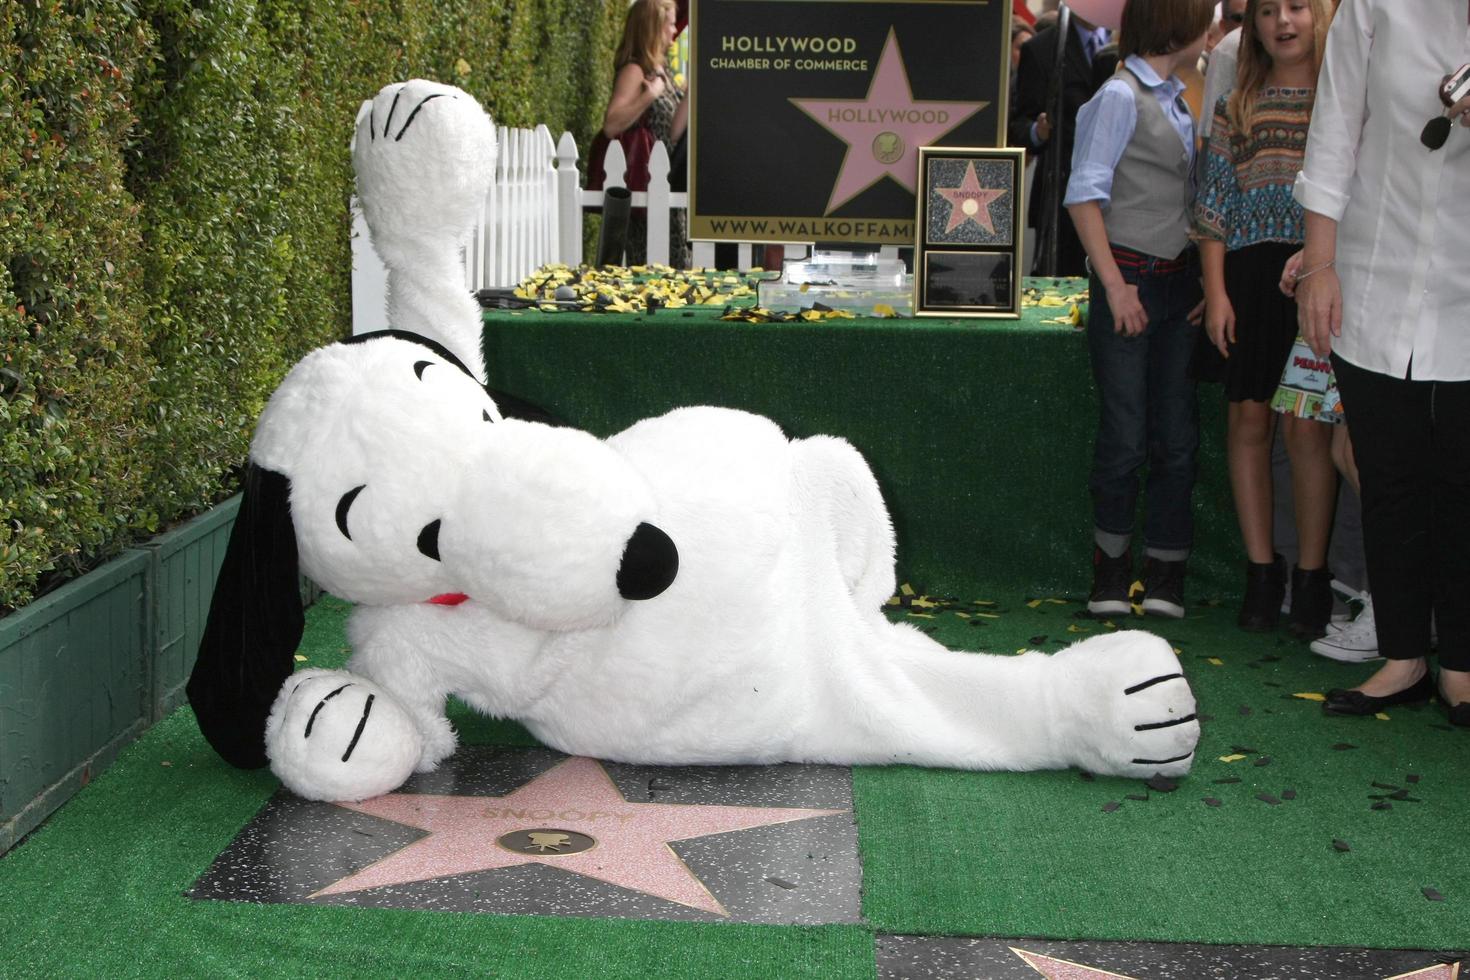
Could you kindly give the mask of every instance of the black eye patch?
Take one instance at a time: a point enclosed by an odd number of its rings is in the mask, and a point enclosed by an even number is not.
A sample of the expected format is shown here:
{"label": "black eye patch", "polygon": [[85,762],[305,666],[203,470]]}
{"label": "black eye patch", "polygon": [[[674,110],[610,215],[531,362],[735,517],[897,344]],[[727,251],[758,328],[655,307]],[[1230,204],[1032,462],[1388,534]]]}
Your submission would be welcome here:
{"label": "black eye patch", "polygon": [[437,519],[428,524],[421,530],[417,540],[417,547],[420,552],[432,560],[440,561],[438,542],[441,520]]}
{"label": "black eye patch", "polygon": [[415,362],[413,369],[417,378],[421,381],[424,370],[429,366],[432,366],[433,362],[425,360]]}
{"label": "black eye patch", "polygon": [[347,522],[348,512],[357,495],[364,489],[366,485],[360,485],[343,494],[339,500],[336,509],[336,522],[341,532],[348,540],[352,539]]}

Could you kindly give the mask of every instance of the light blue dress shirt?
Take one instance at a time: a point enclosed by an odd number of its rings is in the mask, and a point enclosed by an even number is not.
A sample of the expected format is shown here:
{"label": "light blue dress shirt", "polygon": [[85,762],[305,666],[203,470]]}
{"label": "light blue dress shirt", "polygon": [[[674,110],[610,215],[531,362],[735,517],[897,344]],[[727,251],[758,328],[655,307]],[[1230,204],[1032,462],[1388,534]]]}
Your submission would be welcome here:
{"label": "light blue dress shirt", "polygon": [[[1094,200],[1105,205],[1111,198],[1111,189],[1115,170],[1133,136],[1137,122],[1137,108],[1132,90],[1125,81],[1115,77],[1104,84],[1093,98],[1079,109],[1071,174],[1064,200],[1065,206]],[[1181,139],[1193,169],[1195,123],[1181,96],[1186,86],[1175,75],[1163,80],[1141,57],[1130,54],[1123,64],[1157,100]]]}

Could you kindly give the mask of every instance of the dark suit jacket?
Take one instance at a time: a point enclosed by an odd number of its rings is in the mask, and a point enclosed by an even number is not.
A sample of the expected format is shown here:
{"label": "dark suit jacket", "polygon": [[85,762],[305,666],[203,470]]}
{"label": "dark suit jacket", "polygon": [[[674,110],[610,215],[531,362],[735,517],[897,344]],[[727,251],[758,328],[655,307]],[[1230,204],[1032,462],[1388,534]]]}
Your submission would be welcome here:
{"label": "dark suit jacket", "polygon": [[[1055,62],[1058,32],[1053,25],[1042,31],[1022,46],[1008,131],[1009,145],[1027,147],[1035,153],[1038,165],[1033,183],[1028,224],[1039,227],[1047,213],[1048,196],[1045,176],[1051,154],[1059,148],[1055,137],[1037,149],[1030,144],[1030,126],[1042,112],[1051,113],[1048,99]],[[1062,76],[1064,134],[1060,146],[1062,155],[1059,193],[1064,195],[1070,170],[1077,112],[1107,77],[1095,78],[1093,66],[1089,64],[1074,22],[1068,33]],[[1064,253],[1079,249],[1069,217],[1063,209],[1060,217]]]}

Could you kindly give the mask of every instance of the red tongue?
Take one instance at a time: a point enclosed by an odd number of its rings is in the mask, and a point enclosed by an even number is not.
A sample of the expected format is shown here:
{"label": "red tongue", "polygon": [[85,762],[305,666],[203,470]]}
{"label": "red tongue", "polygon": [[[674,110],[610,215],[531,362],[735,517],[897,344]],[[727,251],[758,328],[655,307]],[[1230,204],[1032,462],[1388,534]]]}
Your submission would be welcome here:
{"label": "red tongue", "polygon": [[466,594],[460,593],[443,593],[430,598],[427,601],[432,604],[451,606],[457,605],[464,602],[469,598]]}

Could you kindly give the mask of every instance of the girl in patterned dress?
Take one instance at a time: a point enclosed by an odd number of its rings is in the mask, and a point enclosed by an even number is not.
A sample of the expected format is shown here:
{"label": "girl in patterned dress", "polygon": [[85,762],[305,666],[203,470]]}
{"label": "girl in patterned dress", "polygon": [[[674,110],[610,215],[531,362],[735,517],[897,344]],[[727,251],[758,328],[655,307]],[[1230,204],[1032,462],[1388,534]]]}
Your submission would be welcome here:
{"label": "girl in patterned dress", "polygon": [[[678,34],[676,4],[671,0],[635,0],[627,12],[623,34],[614,58],[616,72],[601,136],[589,155],[592,166],[601,169],[601,152],[594,149],[606,139],[616,139],[634,127],[647,126],[671,153],[686,130],[689,107],[685,92],[677,83],[667,66],[667,53]],[[688,266],[687,218],[682,208],[670,214],[670,265],[679,269]],[[646,213],[640,208],[629,219],[627,251],[629,265],[641,265],[646,258]],[[648,175],[629,175],[628,187],[637,191],[647,188]]]}
{"label": "girl in patterned dress", "polygon": [[1230,477],[1247,558],[1246,594],[1237,622],[1244,630],[1261,631],[1276,627],[1286,584],[1285,561],[1273,551],[1271,445],[1278,416],[1290,459],[1300,554],[1293,574],[1288,629],[1303,640],[1323,635],[1333,606],[1326,557],[1336,495],[1336,473],[1330,453],[1331,427],[1316,417],[1272,412],[1272,405],[1298,333],[1295,304],[1275,287],[1283,268],[1304,239],[1303,212],[1291,192],[1302,163],[1317,76],[1331,13],[1330,0],[1249,0],[1242,30],[1235,91],[1217,103],[1195,215],[1206,296],[1205,335],[1195,366],[1200,379],[1223,381],[1228,402],[1227,446]]}

